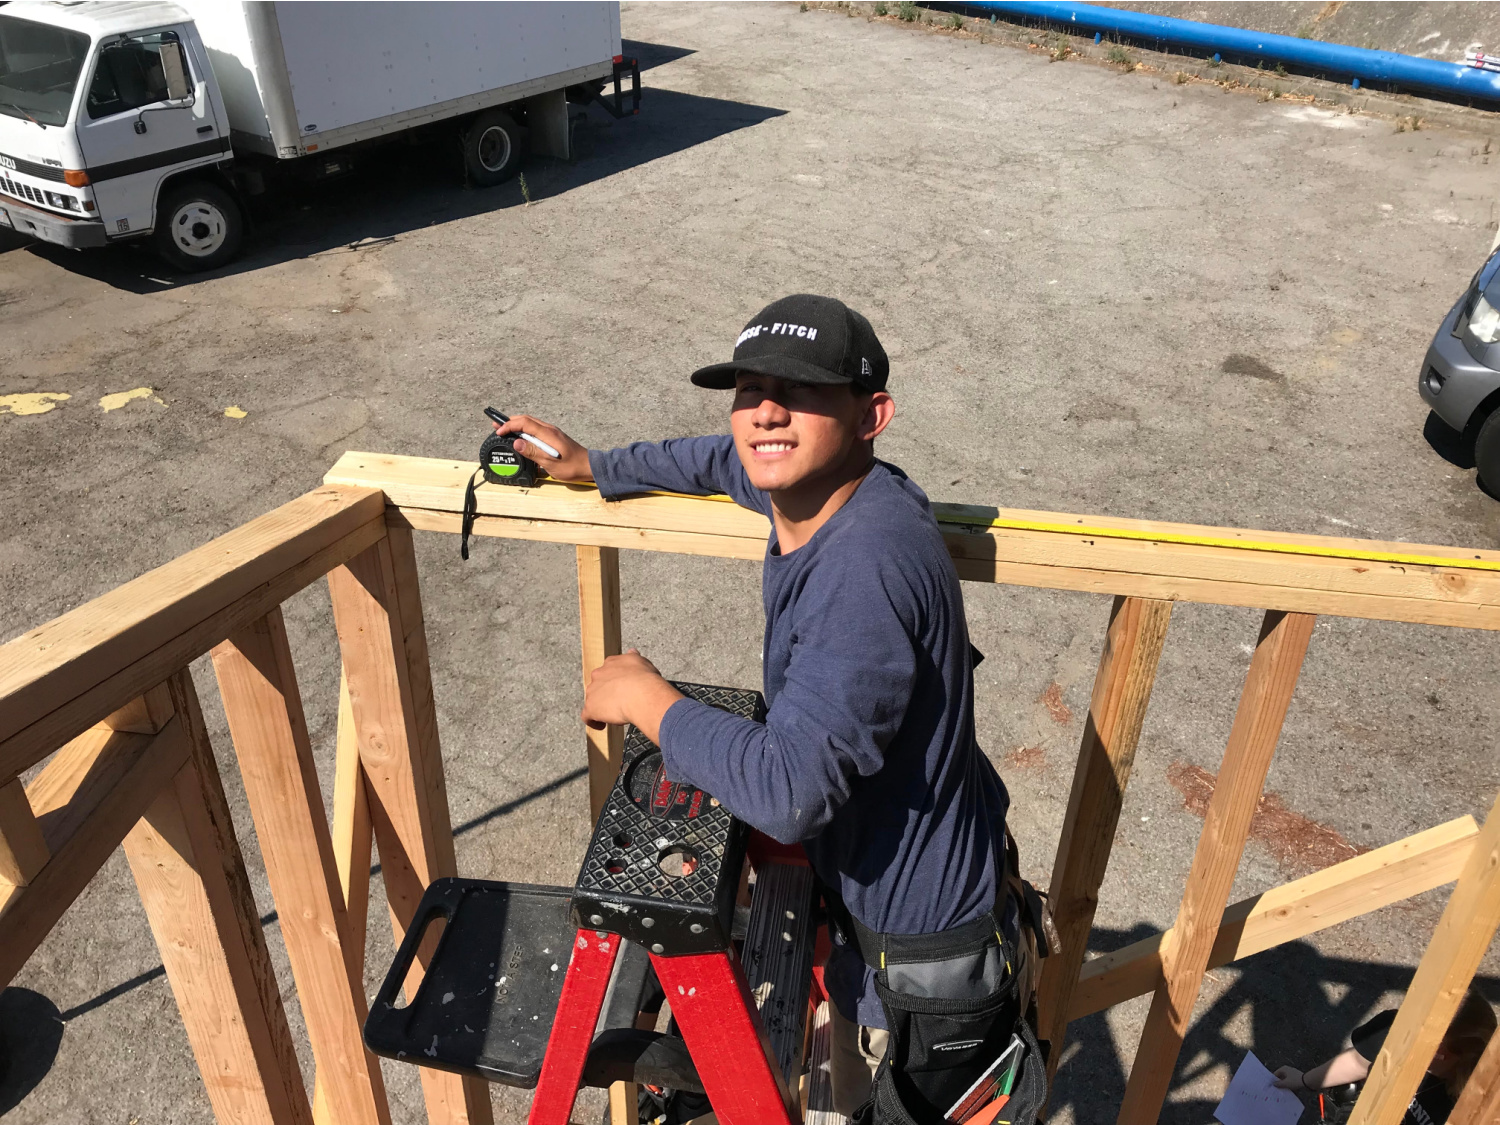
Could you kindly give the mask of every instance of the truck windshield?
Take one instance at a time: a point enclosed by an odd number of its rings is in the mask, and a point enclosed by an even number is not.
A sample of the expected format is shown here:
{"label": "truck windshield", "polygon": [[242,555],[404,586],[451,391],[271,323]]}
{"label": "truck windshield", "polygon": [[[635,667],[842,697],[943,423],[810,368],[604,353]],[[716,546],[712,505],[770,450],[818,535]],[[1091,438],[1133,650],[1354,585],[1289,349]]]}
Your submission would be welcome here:
{"label": "truck windshield", "polygon": [[85,34],[0,14],[0,113],[31,120],[44,125],[61,125],[67,122],[78,79],[89,50],[90,38]]}

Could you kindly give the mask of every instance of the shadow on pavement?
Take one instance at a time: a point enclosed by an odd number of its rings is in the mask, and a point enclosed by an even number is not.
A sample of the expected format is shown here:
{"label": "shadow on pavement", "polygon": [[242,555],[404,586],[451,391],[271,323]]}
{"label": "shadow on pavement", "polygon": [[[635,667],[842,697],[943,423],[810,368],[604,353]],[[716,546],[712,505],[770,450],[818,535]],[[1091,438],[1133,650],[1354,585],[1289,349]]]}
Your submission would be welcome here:
{"label": "shadow on pavement", "polygon": [[[453,834],[455,839],[587,776],[587,767],[580,767],[454,827]],[[164,967],[157,965],[61,1013],[50,1008],[58,1020],[65,1022],[94,1010],[164,975]],[[25,992],[25,989],[12,989],[0,995],[0,1043],[4,1043],[5,1019],[4,997],[11,992]],[[260,924],[265,927],[277,921],[278,913],[273,911],[261,917]],[[380,873],[382,867],[377,863],[369,870],[372,876]],[[0,1084],[0,1103],[3,1107],[3,1091],[8,1088]],[[0,1082],[4,1083],[4,1072],[0,1069]]]}
{"label": "shadow on pavement", "polygon": [[1431,448],[1446,461],[1458,468],[1465,470],[1475,468],[1475,440],[1477,436],[1477,427],[1471,425],[1463,432],[1456,431],[1434,412],[1430,411],[1424,423],[1423,436]]}
{"label": "shadow on pavement", "polygon": [[58,1052],[64,1028],[63,1019],[54,1004],[45,996],[25,988],[11,987],[0,991],[0,1116],[17,1106],[40,1082],[51,1068]]}
{"label": "shadow on pavement", "polygon": [[[1343,1050],[1349,1033],[1368,1017],[1384,995],[1406,990],[1413,976],[1412,968],[1324,956],[1308,942],[1298,940],[1212,971],[1219,976],[1234,974],[1235,980],[1207,1009],[1196,1013],[1182,1049],[1174,1075],[1174,1089],[1218,1068],[1226,1077],[1238,1068],[1248,1048],[1271,1070],[1284,1064],[1306,1069]],[[1069,1024],[1070,1047],[1058,1074],[1051,1103],[1053,1113],[1069,1105],[1075,1122],[1113,1120],[1125,1090],[1128,1069],[1101,1012]],[[1162,1125],[1198,1125],[1211,1119],[1218,1098],[1169,1100],[1159,1120]],[[1118,949],[1158,933],[1147,925],[1125,930],[1095,929],[1090,946],[1101,951]],[[1480,975],[1473,983],[1492,1004],[1500,1000],[1500,978]],[[1316,1101],[1307,1103],[1316,1119]],[[1123,1045],[1133,1055],[1135,1043]]]}
{"label": "shadow on pavement", "polygon": [[[159,292],[211,278],[227,276],[362,243],[391,241],[420,228],[519,206],[526,202],[516,179],[490,188],[465,187],[457,141],[438,139],[419,144],[397,145],[367,154],[351,175],[319,184],[288,185],[250,202],[251,229],[243,257],[223,270],[178,276],[139,242],[86,253],[0,235],[0,253],[17,245],[70,271],[136,294]],[[640,114],[617,121],[596,106],[573,110],[573,161],[531,156],[522,168],[532,202],[536,203],[782,115],[782,109],[658,89],[644,89]],[[691,53],[682,49],[634,42],[628,48],[639,52],[643,70]]]}

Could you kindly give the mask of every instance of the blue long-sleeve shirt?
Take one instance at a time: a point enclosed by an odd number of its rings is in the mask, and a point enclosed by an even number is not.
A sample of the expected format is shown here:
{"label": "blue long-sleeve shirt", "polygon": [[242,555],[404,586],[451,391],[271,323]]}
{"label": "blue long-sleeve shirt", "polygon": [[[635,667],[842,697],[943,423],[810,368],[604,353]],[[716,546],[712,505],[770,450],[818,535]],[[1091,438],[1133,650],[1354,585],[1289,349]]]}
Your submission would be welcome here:
{"label": "blue long-sleeve shirt", "polygon": [[[924,492],[895,467],[878,461],[850,499],[799,549],[782,555],[773,529],[764,563],[763,598],[766,622],[762,672],[769,716],[763,726],[686,698],[671,705],[660,726],[660,745],[669,775],[709,791],[743,821],[783,842],[802,842],[814,869],[864,925],[881,932],[930,934],[975,919],[994,905],[1008,795],[974,737],[972,660],[960,585]],[[741,505],[771,516],[770,496],[752,487],[729,436],[674,439],[589,453],[595,482],[608,500],[645,490],[727,494]],[[831,997],[846,1017],[870,1026],[886,1026],[870,972],[856,952],[836,944],[824,975]]]}

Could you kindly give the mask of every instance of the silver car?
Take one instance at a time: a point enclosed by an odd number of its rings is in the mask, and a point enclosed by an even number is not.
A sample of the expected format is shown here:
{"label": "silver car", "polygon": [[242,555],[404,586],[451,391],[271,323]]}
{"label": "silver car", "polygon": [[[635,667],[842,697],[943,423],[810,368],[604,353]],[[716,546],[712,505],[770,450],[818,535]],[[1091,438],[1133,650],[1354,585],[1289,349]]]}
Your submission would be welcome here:
{"label": "silver car", "polygon": [[1466,291],[1446,316],[1428,348],[1417,385],[1421,397],[1442,420],[1462,435],[1474,434],[1474,459],[1480,481],[1491,494],[1500,497],[1500,250],[1494,252],[1479,271]]}

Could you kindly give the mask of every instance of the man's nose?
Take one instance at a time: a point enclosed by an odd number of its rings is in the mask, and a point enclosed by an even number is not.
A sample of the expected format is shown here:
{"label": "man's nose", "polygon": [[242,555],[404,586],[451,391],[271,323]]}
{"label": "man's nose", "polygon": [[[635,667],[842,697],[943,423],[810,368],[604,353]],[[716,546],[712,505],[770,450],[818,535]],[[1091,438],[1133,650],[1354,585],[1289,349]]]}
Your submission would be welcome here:
{"label": "man's nose", "polygon": [[771,396],[767,396],[762,399],[755,412],[755,422],[762,426],[780,426],[789,423],[789,412],[779,400]]}

